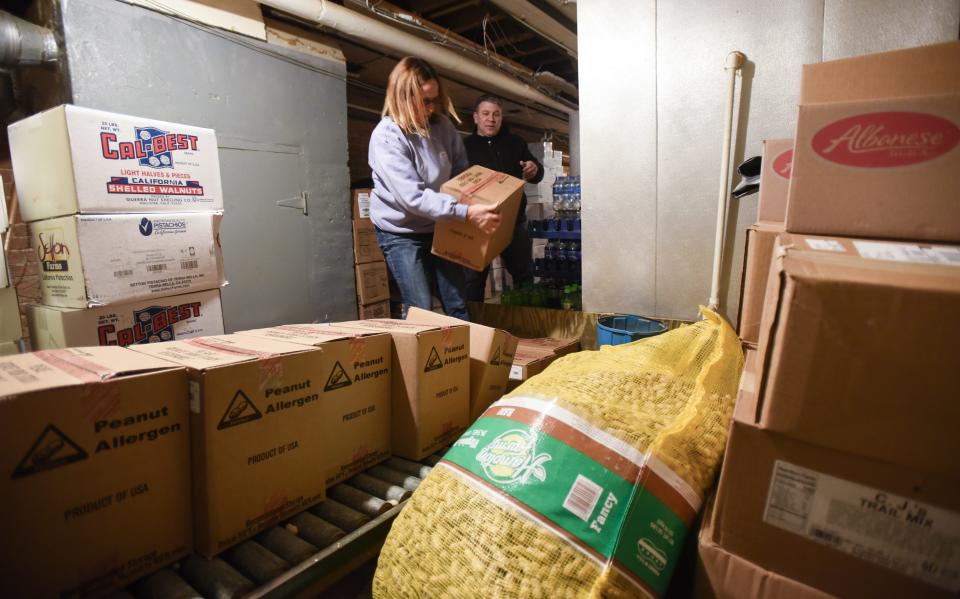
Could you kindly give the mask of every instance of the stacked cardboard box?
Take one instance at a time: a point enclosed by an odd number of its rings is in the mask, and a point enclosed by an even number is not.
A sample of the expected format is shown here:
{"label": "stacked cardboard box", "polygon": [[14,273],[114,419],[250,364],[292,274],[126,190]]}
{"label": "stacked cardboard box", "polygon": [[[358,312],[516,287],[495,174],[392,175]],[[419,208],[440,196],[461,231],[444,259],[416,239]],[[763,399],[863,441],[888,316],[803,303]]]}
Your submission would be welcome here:
{"label": "stacked cardboard box", "polygon": [[[31,246],[40,258],[42,304],[53,309],[34,309],[31,327],[35,349],[80,345],[142,343],[224,331],[218,291],[225,282],[218,234],[223,205],[216,137],[213,130],[63,105],[12,124],[9,128],[12,160],[22,219],[30,224]],[[137,332],[127,336],[113,333],[133,329]],[[71,333],[60,335],[50,329]]]}
{"label": "stacked cardboard box", "polygon": [[512,390],[531,377],[541,372],[554,361],[561,356],[580,350],[580,344],[578,339],[560,339],[547,337],[549,338],[518,339],[516,350],[509,374],[508,391]]}
{"label": "stacked cardboard box", "polygon": [[960,479],[956,370],[960,296],[960,106],[960,42],[805,66],[784,232],[774,242],[760,320],[758,351],[748,356],[715,503],[700,538],[700,556],[714,592],[721,597],[741,596],[742,589],[754,589],[753,596],[821,597],[823,593],[847,597],[907,596],[946,597],[960,593]]}
{"label": "stacked cardboard box", "polygon": [[474,421],[482,415],[490,405],[501,398],[505,393],[517,346],[518,340],[506,331],[458,319],[413,307],[407,312],[406,321],[417,324],[448,326],[466,325],[470,326],[470,422]]}
{"label": "stacked cardboard box", "polygon": [[418,324],[401,320],[378,319],[335,323],[336,329],[388,333],[392,336],[391,445],[393,454],[411,460],[419,460],[451,444],[470,425],[470,332],[466,324],[451,326],[431,324]]}
{"label": "stacked cardboard box", "polygon": [[[128,347],[132,351],[187,368],[194,509],[195,551],[209,558],[324,499],[325,480],[330,459],[327,435],[322,434],[327,399],[323,391],[323,349],[248,335],[226,335]],[[177,397],[184,406],[188,401],[182,392]]]}
{"label": "stacked cardboard box", "polygon": [[352,210],[352,228],[353,232],[358,311],[360,319],[387,318],[391,316],[389,277],[384,256],[378,244],[375,228],[370,218],[370,189],[357,189],[353,191]]}
{"label": "stacked cardboard box", "polygon": [[793,139],[775,139],[763,141],[762,163],[758,207],[758,222],[747,229],[742,278],[742,289],[738,323],[740,337],[746,347],[755,349],[759,339],[759,330],[767,279],[774,242],[778,234],[784,231],[783,224],[785,219],[788,189],[792,169]]}
{"label": "stacked cardboard box", "polygon": [[391,338],[388,334],[341,328],[326,324],[300,324],[245,331],[237,333],[322,348],[323,367],[320,372],[326,378],[321,378],[324,401],[324,416],[320,435],[331,441],[325,476],[326,486],[330,487],[390,457],[391,453],[391,375],[392,361]]}
{"label": "stacked cardboard box", "polygon": [[4,540],[0,554],[0,573],[5,597],[102,596],[188,554],[192,547],[189,419],[185,370],[175,365],[113,346],[40,352],[0,357],[0,462],[4,475],[0,480],[3,508],[0,512],[0,534]]}

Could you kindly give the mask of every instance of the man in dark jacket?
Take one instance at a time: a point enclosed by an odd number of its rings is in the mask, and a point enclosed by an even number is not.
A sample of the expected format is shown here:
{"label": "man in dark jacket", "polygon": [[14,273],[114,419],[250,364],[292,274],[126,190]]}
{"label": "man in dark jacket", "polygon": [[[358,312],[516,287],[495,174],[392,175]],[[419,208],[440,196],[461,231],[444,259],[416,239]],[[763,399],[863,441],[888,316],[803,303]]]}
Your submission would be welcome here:
{"label": "man in dark jacket", "polygon": [[[503,122],[501,98],[487,94],[478,97],[473,115],[476,131],[464,140],[470,165],[480,165],[534,183],[540,182],[543,177],[543,165],[532,155],[523,139],[511,133]],[[500,255],[516,286],[533,280],[532,243],[527,230],[526,213],[527,198],[523,194],[511,243]],[[466,300],[483,302],[485,285],[489,268],[480,273],[466,268]]]}

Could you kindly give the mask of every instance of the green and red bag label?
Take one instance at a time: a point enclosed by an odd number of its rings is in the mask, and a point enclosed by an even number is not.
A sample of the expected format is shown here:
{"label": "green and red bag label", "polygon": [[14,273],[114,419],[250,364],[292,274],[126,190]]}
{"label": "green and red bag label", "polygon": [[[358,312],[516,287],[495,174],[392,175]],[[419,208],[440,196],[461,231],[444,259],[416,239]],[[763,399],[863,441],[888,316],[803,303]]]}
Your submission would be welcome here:
{"label": "green and red bag label", "polygon": [[507,503],[602,566],[608,563],[645,592],[658,596],[665,592],[688,528],[701,504],[698,495],[658,459],[643,453],[553,402],[529,397],[509,397],[494,403],[450,449],[441,464],[454,470],[477,489]]}

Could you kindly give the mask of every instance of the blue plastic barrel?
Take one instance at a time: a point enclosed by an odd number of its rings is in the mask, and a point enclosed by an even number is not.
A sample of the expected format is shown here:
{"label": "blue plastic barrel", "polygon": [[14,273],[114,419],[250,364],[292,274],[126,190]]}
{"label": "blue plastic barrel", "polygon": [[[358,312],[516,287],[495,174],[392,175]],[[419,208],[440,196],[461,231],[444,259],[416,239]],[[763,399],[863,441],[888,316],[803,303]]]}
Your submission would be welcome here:
{"label": "blue plastic barrel", "polygon": [[667,330],[667,326],[658,321],[632,315],[615,315],[600,318],[597,325],[598,345],[618,345],[661,334]]}

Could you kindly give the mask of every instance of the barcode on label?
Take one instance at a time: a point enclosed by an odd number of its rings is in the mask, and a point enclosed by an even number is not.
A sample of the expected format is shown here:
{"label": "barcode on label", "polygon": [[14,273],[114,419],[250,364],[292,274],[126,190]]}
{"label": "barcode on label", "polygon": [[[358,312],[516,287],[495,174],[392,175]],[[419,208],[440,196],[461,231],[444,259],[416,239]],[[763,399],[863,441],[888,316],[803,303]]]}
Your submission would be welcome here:
{"label": "barcode on label", "polygon": [[582,475],[578,475],[563,503],[563,507],[583,521],[588,521],[602,494],[602,488],[591,480]]}
{"label": "barcode on label", "polygon": [[181,263],[181,269],[194,269],[198,268],[198,260],[182,260]]}
{"label": "barcode on label", "polygon": [[167,265],[163,263],[158,264],[153,264],[145,266],[148,272],[158,272],[163,271],[167,269]]}
{"label": "barcode on label", "polygon": [[838,535],[832,532],[816,527],[811,527],[810,532],[811,536],[825,543],[836,546],[839,546],[843,544],[843,539]]}
{"label": "barcode on label", "polygon": [[133,275],[133,271],[130,269],[125,269],[123,270],[116,271],[115,270],[114,275],[115,278],[119,278],[128,277]]}

